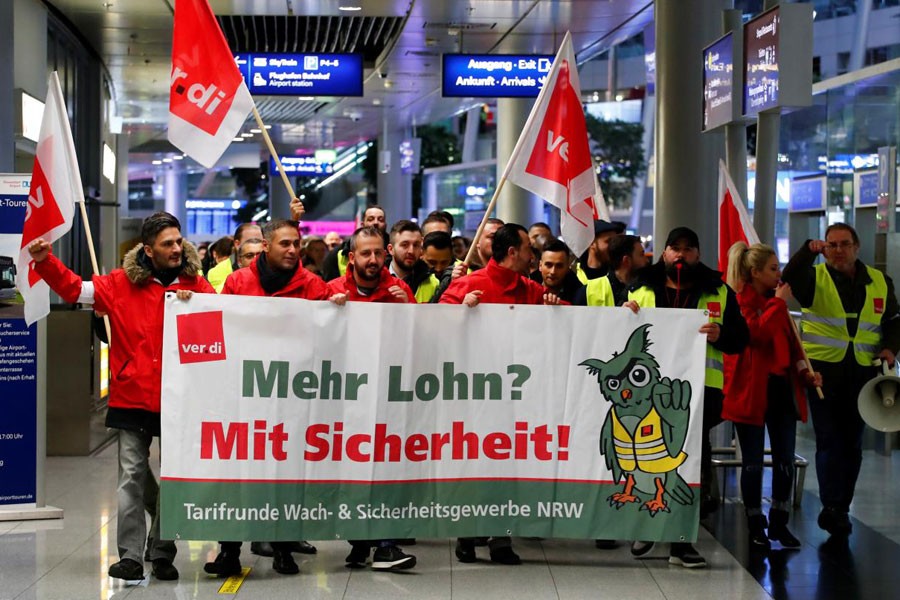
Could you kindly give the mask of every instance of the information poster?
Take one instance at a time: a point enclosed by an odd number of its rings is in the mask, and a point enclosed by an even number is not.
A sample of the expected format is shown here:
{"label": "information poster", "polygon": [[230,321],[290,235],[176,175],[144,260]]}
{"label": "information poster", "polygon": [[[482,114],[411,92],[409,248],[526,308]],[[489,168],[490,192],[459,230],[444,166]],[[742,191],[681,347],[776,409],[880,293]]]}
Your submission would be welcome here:
{"label": "information poster", "polygon": [[0,420],[0,511],[3,505],[35,504],[36,487],[36,395],[36,324],[29,328],[25,325],[22,301],[15,288],[15,265],[20,249],[22,227],[29,193],[30,175],[0,175],[0,412],[3,416]]}
{"label": "information poster", "polygon": [[780,17],[779,8],[767,12],[746,24],[744,30],[744,58],[745,64],[743,109],[746,116],[779,106],[779,35]]}

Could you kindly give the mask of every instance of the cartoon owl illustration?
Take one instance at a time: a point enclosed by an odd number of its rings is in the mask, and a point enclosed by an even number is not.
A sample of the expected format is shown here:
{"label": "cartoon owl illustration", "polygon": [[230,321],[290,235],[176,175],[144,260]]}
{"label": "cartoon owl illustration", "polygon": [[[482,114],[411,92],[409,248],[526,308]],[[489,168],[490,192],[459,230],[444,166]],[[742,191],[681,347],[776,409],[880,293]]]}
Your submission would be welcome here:
{"label": "cartoon owl illustration", "polygon": [[622,353],[613,353],[611,360],[587,359],[578,366],[585,366],[591,375],[596,375],[602,396],[612,404],[601,429],[600,451],[613,475],[613,483],[619,483],[625,475],[625,489],[608,497],[610,505],[618,509],[629,503],[637,503],[643,501],[637,494],[651,497],[639,509],[649,511],[651,517],[660,512],[670,512],[665,496],[683,505],[692,504],[694,493],[676,469],[688,458],[683,449],[687,434],[690,415],[691,386],[689,381],[660,377],[659,363],[647,350],[651,344],[648,337],[649,323],[633,330]]}

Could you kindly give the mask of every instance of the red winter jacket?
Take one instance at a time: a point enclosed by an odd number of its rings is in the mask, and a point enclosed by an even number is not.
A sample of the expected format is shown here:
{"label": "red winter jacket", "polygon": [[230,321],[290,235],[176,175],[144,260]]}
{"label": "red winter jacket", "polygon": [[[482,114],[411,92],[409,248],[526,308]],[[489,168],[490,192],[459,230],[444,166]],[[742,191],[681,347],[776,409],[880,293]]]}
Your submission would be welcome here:
{"label": "red winter jacket", "polygon": [[[271,295],[266,293],[260,283],[257,261],[255,260],[247,267],[234,271],[228,276],[220,294],[228,294],[252,296],[264,296],[298,298],[310,300],[327,300],[331,295],[325,282],[319,277],[311,273],[299,265],[294,275],[285,287]],[[265,255],[261,254],[257,260],[265,260]]]}
{"label": "red winter jacket", "polygon": [[402,288],[407,295],[409,303],[416,303],[415,297],[408,285],[400,279],[392,275],[386,266],[382,269],[379,282],[374,292],[369,295],[360,295],[353,274],[352,267],[348,267],[346,274],[342,277],[329,281],[327,285],[331,295],[342,293],[348,295],[348,301],[391,303],[397,303],[402,302],[390,292],[389,288],[396,285]]}
{"label": "red winter jacket", "polygon": [[480,303],[517,304],[543,304],[543,297],[547,290],[543,286],[512,270],[501,266],[491,258],[485,267],[453,281],[441,297],[439,303],[462,304],[463,300],[468,292],[479,290],[484,292],[480,298]]}
{"label": "red winter jacket", "polygon": [[[183,273],[167,287],[151,276],[151,272],[138,262],[138,253],[143,252],[141,243],[129,251],[123,262],[123,267],[114,270],[107,275],[94,275],[92,279],[94,290],[94,310],[109,314],[112,338],[109,351],[110,383],[108,426],[127,429],[150,429],[151,433],[158,434],[158,415],[160,411],[161,375],[164,300],[166,291],[187,290],[202,293],[215,293],[211,285],[199,275],[200,261],[196,251],[189,243],[184,243],[184,252],[187,262]],[[46,260],[35,264],[35,270],[62,299],[70,303],[76,302],[82,291],[82,278],[70,270],[55,256],[49,255]],[[140,412],[150,413],[151,419],[142,419]],[[155,427],[149,424],[155,419]]]}
{"label": "red winter jacket", "polygon": [[792,328],[786,302],[777,298],[764,298],[748,283],[737,296],[737,300],[750,332],[750,341],[740,355],[724,355],[724,395],[722,417],[730,421],[760,426],[764,424],[768,400],[767,395],[767,381],[770,374],[781,375],[789,378],[793,390],[794,402],[798,417],[805,422],[807,418],[807,405],[800,373],[806,369],[802,356],[802,351]]}

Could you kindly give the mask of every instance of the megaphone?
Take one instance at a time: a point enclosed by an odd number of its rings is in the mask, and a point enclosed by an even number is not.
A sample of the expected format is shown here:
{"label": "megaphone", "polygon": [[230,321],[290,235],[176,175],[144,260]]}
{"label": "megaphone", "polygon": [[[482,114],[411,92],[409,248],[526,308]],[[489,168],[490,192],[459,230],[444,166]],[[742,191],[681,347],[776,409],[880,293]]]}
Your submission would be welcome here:
{"label": "megaphone", "polygon": [[873,378],[864,385],[858,396],[858,409],[861,417],[873,429],[883,432],[893,432],[900,431],[900,393],[900,377],[892,374],[886,361],[880,361],[882,368],[882,375]]}

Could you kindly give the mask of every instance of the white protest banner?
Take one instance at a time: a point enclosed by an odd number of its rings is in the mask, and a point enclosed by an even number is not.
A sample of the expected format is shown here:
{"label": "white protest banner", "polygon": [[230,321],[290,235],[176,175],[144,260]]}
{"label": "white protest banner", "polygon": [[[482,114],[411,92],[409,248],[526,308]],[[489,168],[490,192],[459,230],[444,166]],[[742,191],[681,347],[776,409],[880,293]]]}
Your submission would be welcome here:
{"label": "white protest banner", "polygon": [[705,339],[697,330],[707,319],[702,311],[646,309],[635,315],[623,308],[481,305],[477,307],[351,303],[341,307],[327,302],[199,294],[188,301],[166,299],[162,392],[162,535],[167,538],[248,540],[353,539],[496,535],[664,540],[697,538]]}

